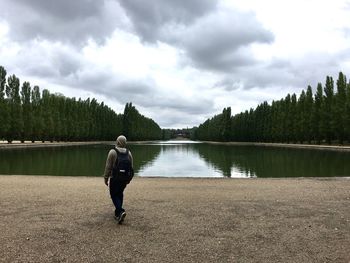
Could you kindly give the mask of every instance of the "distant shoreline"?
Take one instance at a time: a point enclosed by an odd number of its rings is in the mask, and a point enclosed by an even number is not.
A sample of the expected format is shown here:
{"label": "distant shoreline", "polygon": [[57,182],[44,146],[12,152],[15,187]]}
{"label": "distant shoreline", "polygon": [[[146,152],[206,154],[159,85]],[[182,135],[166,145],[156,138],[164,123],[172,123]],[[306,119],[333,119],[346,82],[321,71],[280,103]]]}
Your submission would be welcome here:
{"label": "distant shoreline", "polygon": [[[319,150],[338,151],[350,152],[350,145],[343,146],[339,145],[324,145],[302,144],[297,144],[275,143],[271,143],[249,142],[227,142],[205,141],[195,141],[197,142],[220,145],[246,146],[272,147],[279,148],[307,149]],[[30,141],[26,141],[23,143],[16,141],[10,144],[5,141],[0,141],[0,149],[30,148],[53,147],[77,146],[88,145],[97,145],[114,144],[116,141],[96,141],[74,142],[52,142],[46,141],[43,143],[40,141],[36,141],[33,143]],[[143,143],[156,142],[147,140],[148,141],[129,141],[129,143],[134,144],[139,144]]]}
{"label": "distant shoreline", "polygon": [[343,151],[350,152],[350,146],[332,145],[323,145],[303,144],[296,144],[276,143],[270,143],[242,142],[226,142],[206,141],[202,141],[203,143],[214,144],[227,145],[248,146],[272,147],[280,148],[284,148],[305,149],[324,150],[339,151]]}
{"label": "distant shoreline", "polygon": [[0,149],[4,149],[25,148],[32,148],[53,147],[60,147],[69,146],[90,145],[94,145],[114,143],[113,141],[101,141],[81,142],[53,142],[45,141],[44,143],[40,141],[35,141],[37,142],[33,143],[29,141],[25,141],[24,143],[18,142],[14,142],[10,144],[6,143],[7,142],[0,141]]}

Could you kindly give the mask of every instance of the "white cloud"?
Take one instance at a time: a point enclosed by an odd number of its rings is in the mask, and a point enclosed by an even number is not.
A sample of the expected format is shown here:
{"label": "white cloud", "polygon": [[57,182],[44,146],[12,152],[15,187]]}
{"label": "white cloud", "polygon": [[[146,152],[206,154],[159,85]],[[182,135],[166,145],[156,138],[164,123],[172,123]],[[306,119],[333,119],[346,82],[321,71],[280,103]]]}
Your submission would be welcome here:
{"label": "white cloud", "polygon": [[[110,106],[118,112],[122,111],[126,102],[132,102],[145,115],[151,117],[163,127],[189,127],[200,124],[205,119],[221,112],[224,107],[231,106],[233,114],[247,110],[266,100],[280,99],[289,93],[298,92],[309,84],[314,87],[329,74],[335,77],[341,69],[346,75],[350,70],[349,34],[350,26],[350,10],[348,1],[314,1],[240,0],[222,1],[182,1],[184,5],[169,1],[157,1],[144,7],[139,0],[117,2],[109,0],[100,5],[87,0],[78,0],[87,5],[85,9],[65,13],[66,7],[80,7],[67,0],[50,6],[46,1],[36,0],[32,6],[25,1],[6,1],[9,10],[0,15],[0,62],[10,74],[17,74],[22,82],[26,80],[41,87],[76,97],[94,97]],[[29,15],[15,19],[13,15],[25,11]]]}

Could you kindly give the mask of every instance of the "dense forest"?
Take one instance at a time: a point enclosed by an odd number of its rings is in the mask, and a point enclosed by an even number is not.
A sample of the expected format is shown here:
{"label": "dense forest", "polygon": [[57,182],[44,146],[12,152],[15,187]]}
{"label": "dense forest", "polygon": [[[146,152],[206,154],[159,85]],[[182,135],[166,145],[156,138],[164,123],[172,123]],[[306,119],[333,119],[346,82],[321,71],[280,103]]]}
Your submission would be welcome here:
{"label": "dense forest", "polygon": [[99,103],[94,99],[89,98],[84,100],[72,98],[68,98],[58,93],[52,94],[45,88],[41,93],[38,86],[31,87],[30,82],[24,82],[20,87],[20,80],[14,75],[7,77],[7,73],[4,67],[0,66],[0,140],[6,140],[10,142],[17,140],[23,141],[27,140],[32,141],[80,141],[103,140],[115,140],[119,134],[125,134],[129,140],[138,140],[161,139],[162,135],[162,129],[151,119],[147,118],[139,113],[132,103],[127,103],[125,107],[124,114],[117,114],[104,103]]}
{"label": "dense forest", "polygon": [[344,74],[341,71],[335,84],[332,77],[327,76],[324,87],[319,82],[314,95],[310,85],[298,96],[295,94],[289,94],[284,98],[278,101],[274,101],[270,104],[265,101],[253,109],[231,116],[231,107],[225,108],[222,113],[207,120],[197,128],[195,128],[191,138],[201,140],[251,142],[311,143],[321,144],[322,143],[337,143],[342,144],[345,142],[350,143],[350,83],[348,83]]}

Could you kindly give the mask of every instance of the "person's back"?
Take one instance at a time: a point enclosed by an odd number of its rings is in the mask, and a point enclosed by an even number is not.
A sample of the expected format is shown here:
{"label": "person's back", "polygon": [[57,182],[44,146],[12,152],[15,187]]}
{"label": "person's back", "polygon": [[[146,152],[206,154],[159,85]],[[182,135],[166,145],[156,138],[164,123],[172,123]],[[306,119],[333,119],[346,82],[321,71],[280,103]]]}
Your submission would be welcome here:
{"label": "person's back", "polygon": [[[114,215],[116,220],[121,224],[126,216],[126,213],[123,207],[123,193],[126,186],[132,178],[133,174],[133,158],[131,152],[126,147],[126,137],[122,135],[116,139],[116,145],[115,149],[111,149],[108,154],[105,168],[104,177],[105,184],[109,187],[111,198],[115,207],[115,211]],[[127,170],[129,166],[130,170]]]}

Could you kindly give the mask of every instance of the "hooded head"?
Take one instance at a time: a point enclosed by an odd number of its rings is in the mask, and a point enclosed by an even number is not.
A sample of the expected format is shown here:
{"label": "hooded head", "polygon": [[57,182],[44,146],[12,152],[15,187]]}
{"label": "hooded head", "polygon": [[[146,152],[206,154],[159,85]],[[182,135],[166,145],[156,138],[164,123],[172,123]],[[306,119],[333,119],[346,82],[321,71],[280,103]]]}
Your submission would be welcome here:
{"label": "hooded head", "polygon": [[126,148],[126,143],[127,141],[125,136],[121,135],[119,136],[118,137],[116,141],[116,146],[122,148]]}

